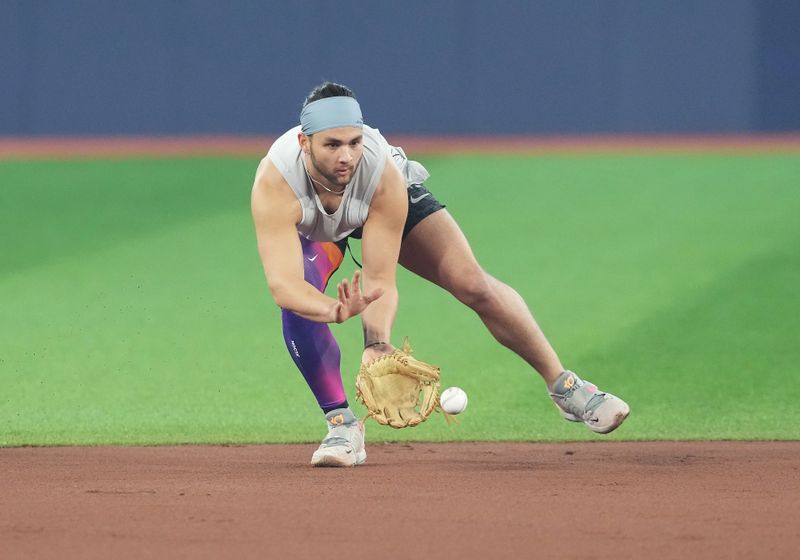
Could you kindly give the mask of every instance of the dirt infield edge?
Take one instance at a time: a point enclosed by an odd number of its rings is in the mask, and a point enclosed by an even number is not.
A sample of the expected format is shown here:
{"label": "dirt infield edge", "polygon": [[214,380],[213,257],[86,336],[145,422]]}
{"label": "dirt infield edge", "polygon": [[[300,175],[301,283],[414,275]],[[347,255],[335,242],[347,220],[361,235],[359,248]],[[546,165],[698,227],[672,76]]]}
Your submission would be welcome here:
{"label": "dirt infield edge", "polygon": [[[800,133],[760,135],[600,135],[578,136],[422,136],[390,135],[390,143],[403,147],[407,152],[437,155],[460,154],[524,154],[532,155],[598,153],[662,154],[667,153],[800,153]],[[36,137],[0,137],[0,159],[46,159],[146,157],[223,156],[256,156],[264,154],[277,136],[219,136],[116,136],[108,137],[58,136]]]}

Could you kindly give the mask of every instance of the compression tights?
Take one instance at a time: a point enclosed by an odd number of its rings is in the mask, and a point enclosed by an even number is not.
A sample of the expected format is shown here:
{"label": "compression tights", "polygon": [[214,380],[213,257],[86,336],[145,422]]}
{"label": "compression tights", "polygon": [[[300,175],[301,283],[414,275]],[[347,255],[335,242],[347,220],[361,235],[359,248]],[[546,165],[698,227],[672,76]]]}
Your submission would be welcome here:
{"label": "compression tights", "polygon": [[[284,338],[289,352],[324,412],[348,406],[340,372],[340,349],[328,325],[307,320],[287,310],[282,310],[282,317]],[[303,255],[305,280],[323,293],[330,277],[339,267],[343,259],[343,252],[335,243],[310,241],[301,237]]]}

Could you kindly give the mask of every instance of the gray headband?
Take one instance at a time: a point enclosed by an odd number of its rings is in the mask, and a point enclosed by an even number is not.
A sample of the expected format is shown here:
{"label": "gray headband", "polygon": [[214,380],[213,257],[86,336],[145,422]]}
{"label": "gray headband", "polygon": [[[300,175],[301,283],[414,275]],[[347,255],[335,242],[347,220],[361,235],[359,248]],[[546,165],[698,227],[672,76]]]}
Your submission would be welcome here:
{"label": "gray headband", "polygon": [[303,109],[300,116],[300,121],[303,134],[310,135],[326,129],[342,127],[363,127],[363,119],[359,104],[353,97],[345,96],[335,96],[321,99],[307,104]]}

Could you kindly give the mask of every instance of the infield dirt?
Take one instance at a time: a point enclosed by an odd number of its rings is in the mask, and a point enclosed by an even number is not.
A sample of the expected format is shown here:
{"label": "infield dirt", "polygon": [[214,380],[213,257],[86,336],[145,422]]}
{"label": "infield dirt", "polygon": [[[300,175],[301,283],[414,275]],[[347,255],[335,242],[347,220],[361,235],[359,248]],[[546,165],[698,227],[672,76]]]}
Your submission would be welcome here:
{"label": "infield dirt", "polygon": [[795,558],[800,545],[800,442],[600,442],[551,444],[507,444],[493,443],[369,445],[367,464],[353,469],[313,469],[307,464],[315,445],[52,448],[0,448],[0,540],[3,558],[352,558],[438,557],[445,558]]}

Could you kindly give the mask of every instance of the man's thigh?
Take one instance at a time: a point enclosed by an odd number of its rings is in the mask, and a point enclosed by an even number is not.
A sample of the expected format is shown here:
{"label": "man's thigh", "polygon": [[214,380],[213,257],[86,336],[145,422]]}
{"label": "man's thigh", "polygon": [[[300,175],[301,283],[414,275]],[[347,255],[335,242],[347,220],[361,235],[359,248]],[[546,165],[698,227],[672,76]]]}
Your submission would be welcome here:
{"label": "man's thigh", "polygon": [[[424,184],[414,184],[407,187],[408,201],[408,211],[402,235],[403,239],[423,220],[434,213],[447,207],[436,199],[432,193],[426,188]],[[357,228],[348,237],[357,239],[361,239],[363,234],[363,228]]]}
{"label": "man's thigh", "polygon": [[465,280],[480,270],[469,243],[458,225],[448,211],[442,209],[423,218],[408,234],[402,241],[399,262],[403,267],[418,275],[451,291],[460,280]]}

